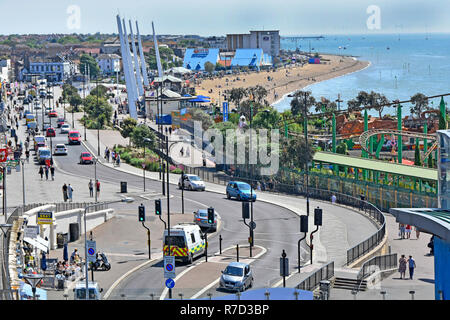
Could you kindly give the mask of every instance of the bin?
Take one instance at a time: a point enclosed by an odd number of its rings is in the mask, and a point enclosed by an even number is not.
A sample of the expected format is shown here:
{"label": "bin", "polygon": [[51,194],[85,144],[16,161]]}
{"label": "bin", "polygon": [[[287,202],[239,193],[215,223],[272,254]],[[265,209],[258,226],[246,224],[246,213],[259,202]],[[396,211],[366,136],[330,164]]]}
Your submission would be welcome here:
{"label": "bin", "polygon": [[121,188],[121,193],[127,193],[127,182],[123,182],[123,180],[120,184]]}
{"label": "bin", "polygon": [[69,230],[70,238],[70,242],[77,241],[79,239],[80,235],[79,227],[78,223],[73,223],[69,224]]}

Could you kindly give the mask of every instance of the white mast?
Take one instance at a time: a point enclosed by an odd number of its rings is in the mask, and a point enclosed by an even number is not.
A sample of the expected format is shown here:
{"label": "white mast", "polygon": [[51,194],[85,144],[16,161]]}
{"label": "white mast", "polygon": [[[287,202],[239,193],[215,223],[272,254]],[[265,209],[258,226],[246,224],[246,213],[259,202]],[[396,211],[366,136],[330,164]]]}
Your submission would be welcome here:
{"label": "white mast", "polygon": [[141,38],[138,25],[138,23],[136,20],[136,27],[137,31],[138,43],[139,48],[140,56],[142,71],[143,80],[144,86],[148,87],[149,86],[149,82],[148,77],[146,65],[144,54],[142,46]]}
{"label": "white mast", "polygon": [[[126,28],[126,24],[124,19],[121,20],[123,21],[124,39],[126,48],[126,52],[128,65],[128,70],[130,78],[131,86],[130,88],[132,92],[133,102],[133,108],[135,113],[137,118],[136,104],[138,100],[138,96],[136,79],[133,68],[130,50],[129,41],[127,32]],[[130,111],[130,116],[131,114],[131,109]],[[127,89],[128,91],[128,87],[127,85]]]}
{"label": "white mast", "polygon": [[134,59],[134,70],[136,75],[137,87],[138,91],[139,89],[139,96],[143,96],[144,95],[144,91],[142,81],[141,73],[141,69],[139,65],[136,47],[135,44],[135,39],[132,28],[131,20],[129,20],[130,32],[131,41],[132,43],[132,47]]}
{"label": "white mast", "polygon": [[157,39],[155,32],[153,21],[152,23],[153,34],[155,49],[156,59],[158,70],[159,77],[161,77],[161,81],[162,81],[162,77],[164,76],[161,62],[160,57],[158,46]]}

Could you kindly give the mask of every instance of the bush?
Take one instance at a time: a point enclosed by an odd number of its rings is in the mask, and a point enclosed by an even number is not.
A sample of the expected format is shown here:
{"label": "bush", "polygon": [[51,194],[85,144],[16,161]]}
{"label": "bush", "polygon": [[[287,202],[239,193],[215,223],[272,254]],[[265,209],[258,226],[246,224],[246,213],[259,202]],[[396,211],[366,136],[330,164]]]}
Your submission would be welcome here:
{"label": "bush", "polygon": [[174,170],[171,170],[171,173],[177,174],[181,174],[182,172],[183,171],[179,168],[175,168]]}
{"label": "bush", "polygon": [[131,158],[130,154],[127,152],[120,153],[119,151],[119,153],[123,162],[124,160],[127,163],[129,163]]}
{"label": "bush", "polygon": [[135,158],[131,158],[130,163],[133,166],[137,167],[141,167],[143,160],[144,159]]}

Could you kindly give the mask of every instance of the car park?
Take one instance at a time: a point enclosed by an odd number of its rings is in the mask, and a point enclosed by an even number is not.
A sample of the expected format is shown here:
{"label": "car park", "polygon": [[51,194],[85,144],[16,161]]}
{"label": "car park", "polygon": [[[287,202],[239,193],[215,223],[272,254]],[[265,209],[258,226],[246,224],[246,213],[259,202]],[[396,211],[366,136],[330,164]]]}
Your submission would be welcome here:
{"label": "car park", "polygon": [[215,213],[214,223],[208,223],[208,210],[206,209],[200,209],[196,211],[194,211],[194,223],[198,225],[201,228],[209,229],[211,231],[215,232],[217,229],[217,214]]}
{"label": "car park", "polygon": [[81,144],[81,136],[79,132],[80,131],[70,131],[68,135],[68,143],[71,144]]}
{"label": "car park", "polygon": [[256,194],[254,190],[250,187],[250,185],[244,182],[236,181],[230,181],[227,186],[226,189],[226,193],[227,199],[231,199],[233,197],[240,201],[244,200],[245,201],[250,201],[251,196],[252,194],[252,202],[256,201]]}
{"label": "car park", "polygon": [[57,144],[54,149],[54,155],[67,155],[67,149],[65,145],[63,144]]}
{"label": "car park", "polygon": [[[191,190],[198,190],[205,191],[205,185],[203,181],[196,175],[189,174],[185,174],[184,177],[185,178],[184,183],[184,189]],[[178,186],[181,190],[181,180],[182,178],[181,175],[178,184]]]}
{"label": "car park", "polygon": [[49,127],[48,129],[47,127],[46,133],[46,137],[54,137],[56,136],[56,132],[54,128],[53,127]]}
{"label": "car park", "polygon": [[39,164],[45,164],[45,161],[51,159],[51,152],[49,148],[45,147],[40,147],[42,148],[38,148],[37,155],[37,159]]}
{"label": "car park", "polygon": [[92,155],[88,152],[82,152],[80,156],[80,164],[91,164],[93,163],[93,159]]}
{"label": "car park", "polygon": [[253,286],[253,282],[254,280],[252,271],[249,264],[240,262],[231,262],[222,272],[219,283],[219,287],[225,290],[236,291],[243,291]]}
{"label": "car park", "polygon": [[60,133],[63,134],[68,134],[70,130],[70,126],[67,124],[62,124],[61,127]]}

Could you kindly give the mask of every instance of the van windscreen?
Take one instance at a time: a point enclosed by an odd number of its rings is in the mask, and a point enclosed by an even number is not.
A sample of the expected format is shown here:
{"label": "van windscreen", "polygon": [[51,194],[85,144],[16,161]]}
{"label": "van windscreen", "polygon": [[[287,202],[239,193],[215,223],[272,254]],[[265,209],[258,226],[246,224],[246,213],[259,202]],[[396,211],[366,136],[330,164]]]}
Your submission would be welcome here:
{"label": "van windscreen", "polygon": [[171,237],[166,236],[165,239],[164,245],[167,245],[176,246],[180,248],[184,248],[186,246],[185,241],[183,236],[169,236]]}

